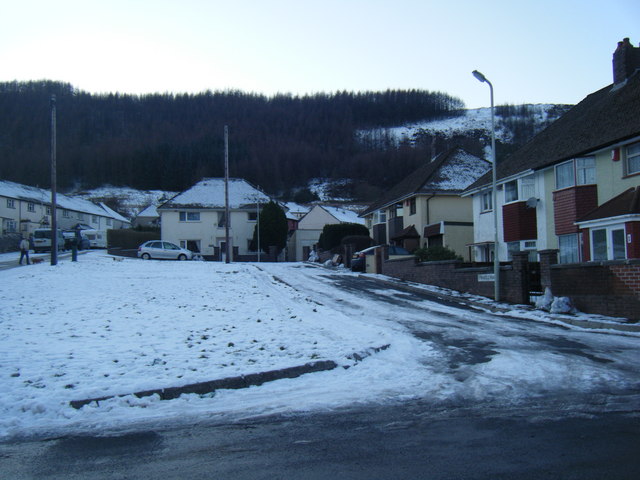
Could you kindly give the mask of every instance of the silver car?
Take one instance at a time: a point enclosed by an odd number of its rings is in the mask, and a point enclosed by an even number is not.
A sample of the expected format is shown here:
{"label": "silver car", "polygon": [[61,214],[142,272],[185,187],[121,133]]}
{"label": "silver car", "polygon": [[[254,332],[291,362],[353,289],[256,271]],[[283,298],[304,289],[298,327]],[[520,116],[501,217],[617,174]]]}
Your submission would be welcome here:
{"label": "silver car", "polygon": [[193,252],[187,249],[182,248],[172,243],[158,240],[154,240],[152,241],[148,241],[139,246],[137,254],[138,257],[146,260],[151,259],[158,259],[191,260],[193,257]]}

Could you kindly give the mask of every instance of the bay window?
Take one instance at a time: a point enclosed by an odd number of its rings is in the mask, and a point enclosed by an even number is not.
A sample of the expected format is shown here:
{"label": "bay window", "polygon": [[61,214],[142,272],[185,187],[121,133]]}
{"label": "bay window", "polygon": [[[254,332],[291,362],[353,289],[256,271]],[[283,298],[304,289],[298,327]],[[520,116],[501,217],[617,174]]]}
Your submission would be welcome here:
{"label": "bay window", "polygon": [[577,185],[586,185],[596,183],[595,172],[595,157],[590,156],[573,159],[567,162],[560,164],[555,167],[556,185],[557,190],[570,187]]}

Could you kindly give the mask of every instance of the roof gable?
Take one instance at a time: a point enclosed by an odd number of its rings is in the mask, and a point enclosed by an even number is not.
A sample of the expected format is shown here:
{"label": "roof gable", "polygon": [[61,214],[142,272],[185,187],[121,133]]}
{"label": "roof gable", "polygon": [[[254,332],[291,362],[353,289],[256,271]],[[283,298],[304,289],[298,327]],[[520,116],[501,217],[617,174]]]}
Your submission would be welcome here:
{"label": "roof gable", "polygon": [[[161,210],[180,208],[209,208],[213,209],[225,207],[225,178],[205,178],[188,189],[178,194],[157,208]],[[230,208],[240,208],[251,205],[255,205],[257,202],[264,203],[271,201],[271,198],[261,191],[242,179],[233,178],[229,180],[229,204]]]}
{"label": "roof gable", "polygon": [[365,209],[359,216],[366,215],[374,211],[400,201],[415,194],[459,194],[466,188],[474,182],[490,169],[490,163],[483,159],[471,154],[460,148],[456,148],[443,153],[421,166],[389,190],[382,198]]}

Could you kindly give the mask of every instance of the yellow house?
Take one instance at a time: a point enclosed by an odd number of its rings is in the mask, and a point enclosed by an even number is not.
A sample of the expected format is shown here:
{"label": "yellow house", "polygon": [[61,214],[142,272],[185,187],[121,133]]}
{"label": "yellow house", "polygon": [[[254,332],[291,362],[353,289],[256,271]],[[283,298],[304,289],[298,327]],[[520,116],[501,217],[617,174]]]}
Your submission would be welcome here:
{"label": "yellow house", "polygon": [[473,213],[471,199],[461,197],[460,194],[490,169],[490,163],[457,147],[441,154],[427,162],[392,188],[379,200],[371,205],[359,215],[364,219],[376,244],[390,244],[399,245],[411,251],[424,246],[447,246],[465,259],[470,260],[468,245],[473,242]]}

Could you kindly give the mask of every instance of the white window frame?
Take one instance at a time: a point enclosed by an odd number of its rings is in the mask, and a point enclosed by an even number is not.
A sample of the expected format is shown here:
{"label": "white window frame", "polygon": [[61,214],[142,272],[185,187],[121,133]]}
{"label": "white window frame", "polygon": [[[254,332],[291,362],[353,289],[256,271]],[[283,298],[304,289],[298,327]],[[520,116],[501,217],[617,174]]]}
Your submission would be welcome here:
{"label": "white window frame", "polygon": [[514,202],[518,201],[519,197],[518,190],[518,180],[512,180],[504,184],[504,202],[505,204]]}
{"label": "white window frame", "polygon": [[[635,143],[631,144],[626,147],[625,170],[625,175],[634,175],[640,173],[640,141]],[[632,171],[631,165],[631,161],[637,164]]]}
{"label": "white window frame", "polygon": [[6,204],[7,208],[15,209],[15,200],[11,198],[7,198]]}
{"label": "white window frame", "polygon": [[[554,167],[556,190],[559,190],[576,186],[577,185],[587,185],[596,184],[597,180],[596,175],[595,156],[582,156],[559,164]],[[559,187],[558,174],[560,169],[567,169],[566,173],[571,174],[570,182]]]}
{"label": "white window frame", "polygon": [[112,226],[112,219],[108,217],[106,219],[106,225],[108,226]]}
{"label": "white window frame", "polygon": [[70,212],[68,210],[64,209],[62,213],[63,218],[70,218]]}
{"label": "white window frame", "polygon": [[[607,226],[594,227],[589,230],[590,247],[591,261],[623,260],[628,258],[626,231],[624,223],[620,224],[616,224]],[[606,258],[596,258],[595,253],[594,233],[605,231],[605,240]],[[614,251],[615,253],[613,238],[614,233],[619,231],[623,231],[624,257],[615,258]]]}
{"label": "white window frame", "polygon": [[494,191],[490,190],[488,191],[482,192],[480,196],[481,208],[481,212],[491,212],[493,209],[493,192]]}
{"label": "white window frame", "polygon": [[31,202],[28,202],[27,205],[27,211],[30,212],[35,212],[35,203]]}
{"label": "white window frame", "polygon": [[381,224],[386,223],[386,210],[382,209],[381,209],[374,212],[374,219],[373,223],[376,224]]}
{"label": "white window frame", "polygon": [[199,211],[194,212],[190,211],[180,211],[179,214],[179,221],[182,222],[200,222],[201,220]]}
{"label": "white window frame", "polygon": [[[581,261],[580,244],[581,246],[580,238],[581,237],[577,234],[558,235],[558,246],[559,252],[558,259],[559,263],[567,264],[568,263],[578,263]],[[572,253],[570,261],[566,261],[567,255],[563,250],[562,239],[571,239],[572,237],[575,241],[575,256],[572,251]]]}

